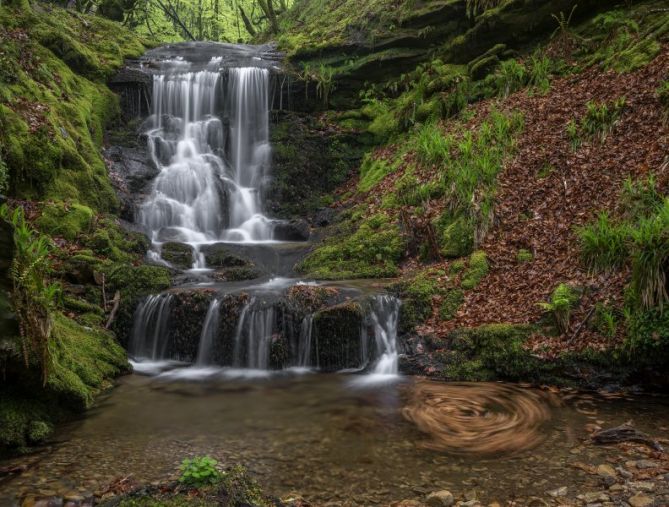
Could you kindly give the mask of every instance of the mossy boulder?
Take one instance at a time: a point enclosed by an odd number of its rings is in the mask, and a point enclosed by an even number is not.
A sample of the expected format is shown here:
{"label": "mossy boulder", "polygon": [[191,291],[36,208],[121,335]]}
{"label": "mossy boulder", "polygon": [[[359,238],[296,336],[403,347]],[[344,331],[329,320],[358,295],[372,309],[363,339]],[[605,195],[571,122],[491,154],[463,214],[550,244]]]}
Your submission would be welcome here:
{"label": "mossy boulder", "polygon": [[484,277],[488,274],[489,266],[485,252],[481,250],[475,252],[470,256],[467,268],[463,274],[461,281],[461,288],[467,290],[472,289],[476,287]]}
{"label": "mossy boulder", "polygon": [[233,249],[234,247],[219,243],[217,244],[202,246],[201,251],[204,256],[207,267],[215,269],[226,268],[252,267],[253,263],[240,252]]}
{"label": "mossy boulder", "polygon": [[35,223],[36,227],[42,232],[51,236],[60,236],[68,240],[75,240],[77,236],[90,230],[94,215],[93,211],[88,207],[77,203],[55,202],[45,203],[41,211],[41,214]]}
{"label": "mossy boulder", "polygon": [[146,295],[159,293],[169,288],[171,284],[171,274],[169,269],[159,266],[142,265],[136,266],[122,264],[111,267],[107,273],[109,292],[113,294],[117,289],[120,293],[121,302],[113,328],[122,343],[126,343],[132,324],[135,309],[140,299]]}
{"label": "mossy boulder", "polygon": [[166,261],[176,268],[184,270],[192,267],[193,263],[193,248],[187,244],[175,242],[169,242],[163,244],[161,247],[161,257]]}
{"label": "mossy boulder", "polygon": [[458,217],[454,218],[446,214],[436,221],[436,226],[441,254],[448,258],[455,258],[467,256],[472,252],[474,245],[474,228],[470,221],[464,217]]}

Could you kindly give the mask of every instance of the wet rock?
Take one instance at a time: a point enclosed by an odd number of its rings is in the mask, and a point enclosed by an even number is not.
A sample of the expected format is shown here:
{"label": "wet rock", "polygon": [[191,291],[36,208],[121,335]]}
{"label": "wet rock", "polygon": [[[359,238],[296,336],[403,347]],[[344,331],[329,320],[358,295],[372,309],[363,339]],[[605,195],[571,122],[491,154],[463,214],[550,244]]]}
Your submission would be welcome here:
{"label": "wet rock", "polygon": [[143,200],[150,181],[158,175],[159,169],[153,164],[148,155],[146,149],[113,146],[104,151],[104,157],[107,163],[111,180],[122,204],[121,217],[127,220],[133,220],[139,205]]}
{"label": "wet rock", "polygon": [[616,467],[616,471],[621,475],[621,477],[628,479],[632,477],[634,475],[633,474],[624,468],[620,466],[618,467]]}
{"label": "wet rock", "polygon": [[331,208],[320,208],[316,213],[313,220],[313,225],[317,227],[325,227],[331,224],[335,220],[336,214],[335,210]]}
{"label": "wet rock", "polygon": [[581,494],[576,497],[586,503],[594,503],[599,501],[602,494],[602,492],[588,492]]}
{"label": "wet rock", "polygon": [[426,504],[431,507],[449,507],[453,505],[454,501],[454,496],[450,491],[446,490],[442,490],[440,491],[434,492],[427,496]]}
{"label": "wet rock", "polygon": [[565,486],[552,490],[548,492],[548,495],[554,498],[562,497],[566,496],[568,492],[568,488]]}
{"label": "wet rock", "polygon": [[637,493],[637,494],[633,496],[628,499],[628,503],[633,507],[651,507],[654,503],[654,498],[645,495],[641,493]]}
{"label": "wet rock", "polygon": [[636,482],[629,482],[628,485],[632,490],[647,492],[654,491],[656,485],[652,482],[646,481],[638,481]]}
{"label": "wet rock", "polygon": [[222,243],[215,243],[217,244],[207,245],[202,247],[200,252],[204,255],[206,266],[215,269],[224,268],[250,267],[254,264],[246,257],[242,251],[233,245]]}
{"label": "wet rock", "polygon": [[303,219],[293,219],[295,220],[279,221],[275,224],[274,231],[274,239],[282,241],[308,241],[310,234],[310,230],[308,222]]}
{"label": "wet rock", "polygon": [[183,243],[175,242],[169,242],[161,245],[161,257],[178,269],[188,269],[192,267],[193,263],[193,250],[191,246]]}
{"label": "wet rock", "polygon": [[424,504],[421,503],[415,500],[402,500],[402,501],[390,503],[390,507],[423,507]]}
{"label": "wet rock", "polygon": [[656,468],[659,466],[657,462],[650,460],[643,459],[636,462],[636,467],[639,469],[645,469]]}
{"label": "wet rock", "polygon": [[602,477],[610,477],[615,478],[617,475],[615,470],[611,465],[605,464],[601,464],[597,467],[596,471],[597,475],[601,476]]}

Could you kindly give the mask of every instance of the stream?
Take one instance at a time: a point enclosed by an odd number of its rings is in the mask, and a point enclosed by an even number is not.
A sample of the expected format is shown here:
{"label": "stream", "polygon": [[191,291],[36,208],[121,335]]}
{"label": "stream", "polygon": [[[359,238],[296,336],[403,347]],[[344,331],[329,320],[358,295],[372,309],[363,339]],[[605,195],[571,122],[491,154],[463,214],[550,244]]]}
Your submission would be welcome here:
{"label": "stream", "polygon": [[632,420],[636,428],[659,437],[669,437],[668,399],[549,392],[500,383],[438,383],[407,377],[398,382],[361,386],[356,375],[285,372],[268,374],[254,379],[240,378],[240,370],[207,368],[195,381],[165,373],[154,376],[129,375],[83,419],[60,428],[54,444],[42,453],[37,466],[2,486],[3,495],[57,494],[101,491],[116,479],[129,476],[141,482],[163,481],[178,474],[178,467],[183,457],[208,454],[217,458],[224,465],[245,464],[270,494],[282,497],[297,493],[317,504],[336,500],[345,505],[385,504],[402,499],[423,499],[428,492],[443,489],[460,492],[474,490],[481,501],[509,498],[516,493],[525,497],[566,485],[573,489],[588,485],[589,476],[571,465],[578,463],[603,463],[610,449],[582,444],[588,437],[587,424],[610,427]]}

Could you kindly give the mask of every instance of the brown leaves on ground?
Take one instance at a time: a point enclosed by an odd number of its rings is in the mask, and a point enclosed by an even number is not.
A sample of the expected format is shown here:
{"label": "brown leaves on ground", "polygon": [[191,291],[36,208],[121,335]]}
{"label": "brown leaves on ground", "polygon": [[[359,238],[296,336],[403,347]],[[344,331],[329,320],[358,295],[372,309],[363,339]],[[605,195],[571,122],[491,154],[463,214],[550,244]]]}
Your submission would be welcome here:
{"label": "brown leaves on ground", "polygon": [[[649,66],[625,75],[593,67],[581,74],[555,80],[548,96],[531,95],[522,91],[494,105],[500,109],[521,111],[525,118],[525,128],[518,141],[516,154],[499,176],[495,210],[495,222],[481,246],[488,256],[491,269],[480,285],[466,294],[464,303],[454,320],[443,322],[433,319],[427,325],[439,335],[455,328],[496,322],[523,323],[535,322],[542,316],[538,302],[547,300],[553,289],[562,282],[586,288],[584,295],[572,318],[571,329],[566,335],[554,338],[535,336],[529,346],[549,356],[565,349],[580,349],[587,345],[598,349],[610,346],[609,341],[584,327],[576,339],[571,335],[598,301],[620,306],[624,286],[629,278],[629,270],[608,274],[589,274],[583,268],[575,229],[593,221],[602,209],[614,212],[624,180],[628,177],[635,179],[655,174],[664,193],[669,185],[669,171],[665,162],[669,149],[669,131],[662,118],[662,108],[655,91],[669,75],[669,52],[666,48]],[[623,95],[626,99],[625,111],[614,130],[603,142],[587,141],[576,151],[572,150],[565,129],[568,122],[583,117],[587,101],[611,102]],[[532,251],[533,262],[519,263],[515,256],[520,248]],[[552,168],[544,178],[539,173],[548,167]],[[476,109],[489,107],[483,102]]]}

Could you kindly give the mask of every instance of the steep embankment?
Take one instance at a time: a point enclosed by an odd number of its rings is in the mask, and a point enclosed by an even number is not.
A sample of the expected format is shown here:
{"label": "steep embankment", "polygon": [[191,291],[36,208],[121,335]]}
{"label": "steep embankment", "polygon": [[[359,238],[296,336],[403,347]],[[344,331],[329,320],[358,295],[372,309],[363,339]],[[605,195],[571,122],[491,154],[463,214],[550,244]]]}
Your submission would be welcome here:
{"label": "steep embankment", "polygon": [[[2,239],[2,318],[0,405],[0,452],[39,442],[48,436],[55,422],[90,405],[95,394],[110,385],[110,379],[128,368],[125,353],[108,329],[115,306],[114,295],[118,289],[123,301],[133,298],[131,292],[169,285],[169,272],[160,268],[138,266],[148,245],[143,235],[124,231],[116,217],[107,213],[117,211],[119,206],[102,154],[105,130],[119,118],[118,98],[104,84],[126,58],[137,56],[145,50],[144,42],[116,23],[39,3],[29,6],[27,2],[0,6],[0,193],[9,195],[9,209],[3,210],[3,220]],[[13,312],[6,311],[5,289],[11,294]]]}
{"label": "steep embankment", "polygon": [[[529,9],[525,2],[508,2],[473,16],[465,8],[475,2],[445,2],[450,8],[461,7],[449,20],[465,29],[438,36],[443,44],[423,50],[424,63],[400,76],[367,74],[371,82],[360,95],[362,100],[343,102],[356,108],[330,115],[340,125],[355,129],[374,140],[356,178],[339,191],[339,221],[329,229],[330,236],[300,266],[304,272],[323,278],[400,277],[394,289],[404,298],[403,321],[409,351],[418,352],[408,366],[452,379],[500,378],[563,382],[606,370],[618,372],[615,380],[631,380],[630,373],[660,369],[667,362],[668,339],[665,306],[667,299],[667,100],[669,17],[660,2],[645,2],[600,13],[588,4],[561,12],[551,1]],[[320,56],[355,45],[341,25],[323,23],[323,30],[338,30],[331,48],[317,47]],[[338,106],[339,76],[346,96],[346,77],[335,67],[318,71],[332,77],[329,102]],[[310,30],[307,9],[287,26],[286,47],[291,48],[290,37]],[[510,39],[503,19],[525,22],[524,38]],[[311,70],[311,55],[295,52],[295,60],[305,59],[304,72]]]}

